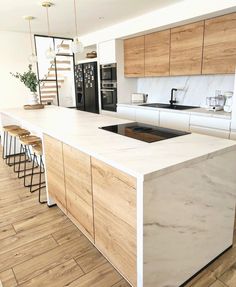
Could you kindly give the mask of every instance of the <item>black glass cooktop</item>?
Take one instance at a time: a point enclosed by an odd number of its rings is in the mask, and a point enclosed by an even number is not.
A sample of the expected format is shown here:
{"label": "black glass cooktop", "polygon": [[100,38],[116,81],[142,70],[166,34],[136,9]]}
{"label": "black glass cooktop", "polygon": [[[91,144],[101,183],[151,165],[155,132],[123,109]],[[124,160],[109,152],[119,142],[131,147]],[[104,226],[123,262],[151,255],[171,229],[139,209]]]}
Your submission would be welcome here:
{"label": "black glass cooktop", "polygon": [[185,135],[189,133],[176,130],[159,127],[142,123],[136,122],[131,123],[115,125],[102,127],[100,128],[110,132],[119,134],[128,137],[132,138],[149,143],[155,142],[167,139]]}

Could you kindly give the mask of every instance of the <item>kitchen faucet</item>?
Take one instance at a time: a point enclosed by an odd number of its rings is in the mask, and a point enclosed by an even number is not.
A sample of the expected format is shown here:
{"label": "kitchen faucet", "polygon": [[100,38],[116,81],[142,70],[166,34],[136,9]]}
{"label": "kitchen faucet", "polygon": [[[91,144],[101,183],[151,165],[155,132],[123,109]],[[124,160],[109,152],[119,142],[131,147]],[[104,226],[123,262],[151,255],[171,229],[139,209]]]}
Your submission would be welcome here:
{"label": "kitchen faucet", "polygon": [[177,103],[176,98],[174,101],[174,92],[179,90],[176,88],[172,88],[171,91],[171,100],[169,101],[171,106],[173,106],[173,104]]}

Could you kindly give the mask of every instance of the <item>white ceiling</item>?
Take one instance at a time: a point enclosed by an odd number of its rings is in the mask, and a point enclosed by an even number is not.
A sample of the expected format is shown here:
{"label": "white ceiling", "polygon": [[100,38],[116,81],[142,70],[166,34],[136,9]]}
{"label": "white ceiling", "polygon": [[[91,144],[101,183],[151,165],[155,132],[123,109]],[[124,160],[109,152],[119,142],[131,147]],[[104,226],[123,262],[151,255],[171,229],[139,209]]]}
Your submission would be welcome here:
{"label": "white ceiling", "polygon": [[[76,0],[78,5],[78,12],[79,32],[81,36],[109,26],[152,11],[181,1],[183,0]],[[35,34],[47,34],[46,15],[45,9],[40,6],[41,0],[10,0],[6,1],[0,0],[0,30],[7,31],[28,32],[28,23],[21,16],[30,15],[37,17],[32,23],[32,29]],[[75,36],[73,4],[73,0],[55,0],[51,2],[55,4],[49,11],[51,30],[51,34],[71,37]],[[99,17],[104,17],[103,19],[99,19]]]}

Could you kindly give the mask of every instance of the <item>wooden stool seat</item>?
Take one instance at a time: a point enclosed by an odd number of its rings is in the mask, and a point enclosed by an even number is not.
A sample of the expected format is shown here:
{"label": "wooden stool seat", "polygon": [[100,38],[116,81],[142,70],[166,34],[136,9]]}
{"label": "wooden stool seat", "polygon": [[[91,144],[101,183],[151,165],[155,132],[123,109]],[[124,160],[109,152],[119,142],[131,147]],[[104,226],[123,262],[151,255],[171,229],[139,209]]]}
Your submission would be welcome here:
{"label": "wooden stool seat", "polygon": [[20,144],[25,145],[34,145],[42,143],[41,138],[40,138],[36,136],[29,136],[25,137],[21,137],[20,140]]}
{"label": "wooden stool seat", "polygon": [[22,137],[30,135],[30,132],[27,130],[19,128],[19,129],[10,130],[9,132],[8,132],[10,136],[16,137],[19,136],[17,137]]}
{"label": "wooden stool seat", "polygon": [[8,125],[3,127],[3,131],[7,132],[11,130],[20,129],[20,126],[14,125]]}
{"label": "wooden stool seat", "polygon": [[40,144],[33,146],[32,149],[35,154],[39,156],[42,156],[43,154],[42,144]]}

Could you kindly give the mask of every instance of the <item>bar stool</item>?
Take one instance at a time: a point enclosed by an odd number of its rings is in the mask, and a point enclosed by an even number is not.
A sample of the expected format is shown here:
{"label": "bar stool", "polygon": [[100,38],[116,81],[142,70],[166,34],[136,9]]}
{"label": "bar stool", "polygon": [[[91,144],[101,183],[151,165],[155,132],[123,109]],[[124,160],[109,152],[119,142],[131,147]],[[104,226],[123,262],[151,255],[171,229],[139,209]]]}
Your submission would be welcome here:
{"label": "bar stool", "polygon": [[[16,173],[16,169],[15,168],[17,163],[19,163],[15,161],[16,157],[16,142],[17,138],[20,139],[24,137],[26,137],[30,135],[30,131],[29,131],[25,129],[19,128],[17,129],[9,130],[8,133],[10,137],[9,141],[10,141],[9,145],[8,160],[8,162],[6,158],[6,163],[10,166],[14,165],[14,170]],[[14,144],[13,150],[14,148],[13,155],[11,151],[12,149],[12,139],[14,139],[14,141],[13,146]],[[12,156],[13,158],[13,162],[12,164],[10,160]]]}
{"label": "bar stool", "polygon": [[19,129],[21,127],[17,125],[8,125],[3,127],[3,135],[2,150],[2,158],[5,160],[7,156],[7,150],[8,146],[7,148],[8,142],[8,132],[11,130]]}
{"label": "bar stool", "polygon": [[[47,201],[42,201],[41,198],[41,190],[46,187],[45,182],[46,181],[42,181],[42,175],[45,171],[43,162],[42,157],[43,156],[42,141],[40,144],[34,145],[32,147],[33,154],[32,167],[31,179],[30,188],[30,192],[32,193],[38,190],[39,192],[38,200],[40,204],[47,203]],[[33,184],[33,179],[35,174],[39,174],[39,183]],[[40,170],[39,173],[35,173],[35,167],[36,169],[35,163],[35,161],[36,163],[39,156],[39,162],[38,162]],[[35,189],[33,189],[34,186],[39,186]]]}
{"label": "bar stool", "polygon": [[[31,135],[28,136],[24,137],[22,137],[19,139],[20,147],[20,154],[19,159],[18,170],[16,171],[18,174],[18,178],[24,178],[24,185],[25,187],[29,187],[29,185],[26,185],[26,177],[30,175],[32,174],[26,174],[26,171],[31,170],[33,169],[31,168],[26,168],[26,164],[28,160],[30,162],[32,159],[30,150],[30,146],[35,145],[41,143],[41,139],[39,137]],[[22,170],[21,167],[21,163],[24,163],[24,167]],[[24,160],[22,162],[22,155],[24,156]],[[23,176],[19,175],[22,173],[20,172],[23,172]]]}

